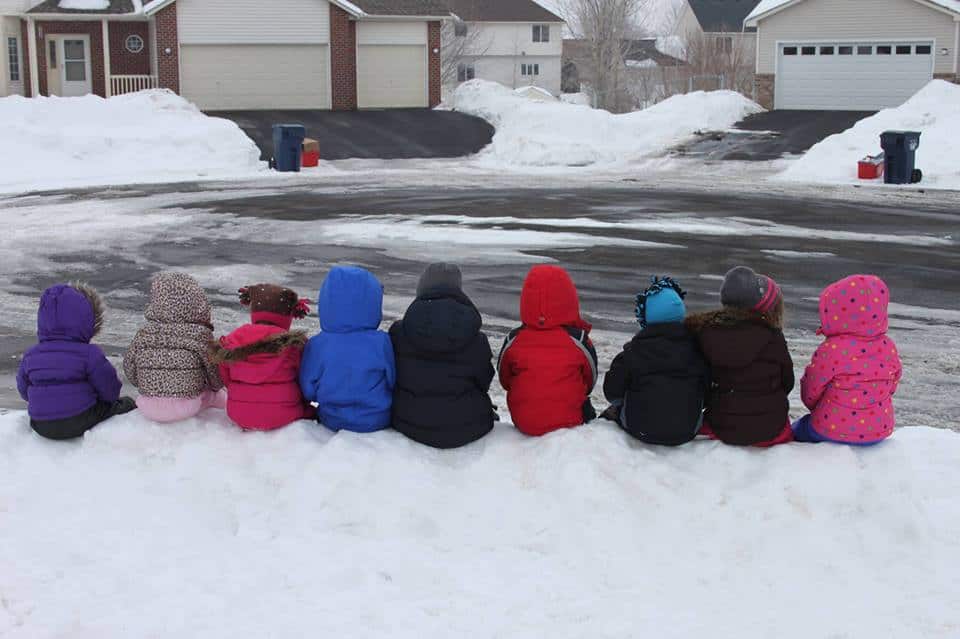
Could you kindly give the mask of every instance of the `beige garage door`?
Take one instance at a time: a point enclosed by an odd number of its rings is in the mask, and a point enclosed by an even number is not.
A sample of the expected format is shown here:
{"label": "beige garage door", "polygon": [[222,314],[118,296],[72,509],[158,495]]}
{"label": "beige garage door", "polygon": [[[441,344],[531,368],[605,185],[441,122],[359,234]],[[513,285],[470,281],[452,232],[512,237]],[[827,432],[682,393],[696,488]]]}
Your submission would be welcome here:
{"label": "beige garage door", "polygon": [[427,56],[426,47],[421,45],[361,45],[358,49],[358,107],[366,108],[428,107],[427,85]]}
{"label": "beige garage door", "polygon": [[183,96],[205,110],[230,109],[304,109],[329,108],[327,45],[197,45],[181,46],[181,89]]}

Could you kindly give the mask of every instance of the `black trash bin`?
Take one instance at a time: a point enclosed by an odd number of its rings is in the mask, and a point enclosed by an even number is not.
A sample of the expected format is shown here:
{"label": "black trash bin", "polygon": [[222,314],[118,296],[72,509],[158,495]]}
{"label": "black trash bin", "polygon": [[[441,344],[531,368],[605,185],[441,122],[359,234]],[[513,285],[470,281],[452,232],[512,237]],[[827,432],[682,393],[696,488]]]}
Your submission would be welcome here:
{"label": "black trash bin", "polygon": [[305,137],[305,126],[296,124],[274,124],[273,129],[274,161],[276,170],[280,172],[299,172],[301,168],[302,156],[302,144]]}
{"label": "black trash bin", "polygon": [[914,182],[916,154],[921,133],[912,131],[886,131],[881,134],[881,145],[885,154],[884,182],[888,184],[909,184]]}

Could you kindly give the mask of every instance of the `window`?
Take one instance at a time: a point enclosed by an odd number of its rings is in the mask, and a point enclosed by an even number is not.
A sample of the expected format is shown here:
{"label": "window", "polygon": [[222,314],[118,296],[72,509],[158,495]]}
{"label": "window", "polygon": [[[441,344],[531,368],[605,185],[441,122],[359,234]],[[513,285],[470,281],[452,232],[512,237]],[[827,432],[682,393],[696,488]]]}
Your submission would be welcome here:
{"label": "window", "polygon": [[873,55],[873,46],[857,46],[857,55]]}
{"label": "window", "polygon": [[550,41],[550,29],[549,25],[533,25],[533,42],[541,42],[546,43]]}
{"label": "window", "polygon": [[877,55],[892,55],[892,46],[877,46],[876,51]]}
{"label": "window", "polygon": [[19,50],[18,39],[15,37],[10,37],[7,39],[8,61],[8,69],[10,82],[20,82],[20,73]]}
{"label": "window", "polygon": [[840,46],[838,49],[838,55],[853,55],[853,46]]}
{"label": "window", "polygon": [[798,51],[798,47],[794,46],[790,46],[788,47],[784,47],[783,54],[787,56],[793,56],[797,55]]}
{"label": "window", "polygon": [[912,47],[909,45],[898,45],[896,48],[896,55],[910,55],[912,52]]}
{"label": "window", "polygon": [[733,38],[728,36],[719,36],[715,38],[715,47],[719,52],[726,53],[731,53],[733,49]]}
{"label": "window", "polygon": [[83,82],[87,80],[85,50],[85,42],[82,40],[64,40],[63,43],[64,58],[63,62],[64,66],[64,80],[72,82]]}
{"label": "window", "polygon": [[455,37],[463,37],[467,36],[468,32],[468,26],[466,22],[460,21],[459,20],[454,23],[454,33]]}
{"label": "window", "polygon": [[49,68],[54,69],[58,68],[57,57],[57,44],[56,40],[50,40],[49,45]]}
{"label": "window", "polygon": [[125,41],[125,47],[128,52],[135,54],[137,54],[143,51],[145,45],[142,37],[133,33],[127,37]]}
{"label": "window", "polygon": [[835,46],[820,46],[820,55],[834,55],[835,51]]}
{"label": "window", "polygon": [[801,48],[802,55],[807,56],[816,55],[816,46],[805,46]]}
{"label": "window", "polygon": [[539,64],[521,64],[521,76],[539,76]]}
{"label": "window", "polygon": [[473,64],[466,64],[462,63],[458,65],[458,82],[464,82],[475,78],[475,68]]}
{"label": "window", "polygon": [[921,55],[930,55],[932,52],[932,47],[929,45],[918,45],[915,50],[916,54]]}

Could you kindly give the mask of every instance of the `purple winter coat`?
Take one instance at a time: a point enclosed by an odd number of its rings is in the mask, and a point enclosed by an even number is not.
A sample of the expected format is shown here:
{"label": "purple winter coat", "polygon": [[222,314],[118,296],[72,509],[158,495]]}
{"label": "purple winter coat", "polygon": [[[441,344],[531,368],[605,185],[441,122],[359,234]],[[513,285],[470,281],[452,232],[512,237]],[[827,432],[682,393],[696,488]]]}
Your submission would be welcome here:
{"label": "purple winter coat", "polygon": [[121,384],[116,372],[99,347],[89,343],[98,331],[102,321],[102,305],[96,292],[85,286],[55,285],[42,294],[38,314],[38,344],[28,350],[21,361],[17,377],[17,386],[21,397],[28,402],[28,413],[33,420],[44,421],[64,419],[76,416],[91,408],[99,401],[112,403],[118,400]]}

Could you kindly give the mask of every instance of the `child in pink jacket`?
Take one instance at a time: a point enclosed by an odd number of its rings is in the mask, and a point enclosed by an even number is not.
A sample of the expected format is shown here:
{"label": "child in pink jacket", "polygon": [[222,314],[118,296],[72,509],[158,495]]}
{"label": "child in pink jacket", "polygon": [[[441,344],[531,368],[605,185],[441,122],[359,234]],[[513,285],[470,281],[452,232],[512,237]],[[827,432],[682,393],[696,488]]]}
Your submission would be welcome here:
{"label": "child in pink jacket", "polygon": [[852,275],[828,286],[821,295],[819,306],[821,327],[817,332],[827,338],[817,349],[801,381],[802,400],[811,413],[793,424],[795,441],[808,442],[831,442],[858,445],[874,444],[888,437],[894,429],[895,419],[892,399],[902,374],[902,367],[895,343],[887,336],[889,289],[882,279],[873,275]]}

